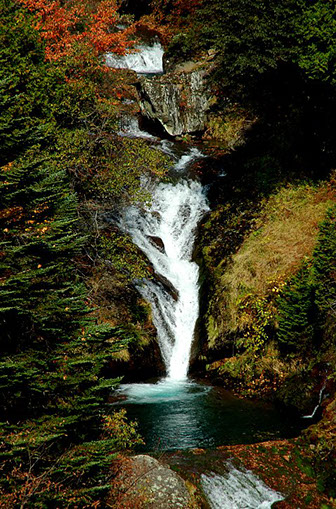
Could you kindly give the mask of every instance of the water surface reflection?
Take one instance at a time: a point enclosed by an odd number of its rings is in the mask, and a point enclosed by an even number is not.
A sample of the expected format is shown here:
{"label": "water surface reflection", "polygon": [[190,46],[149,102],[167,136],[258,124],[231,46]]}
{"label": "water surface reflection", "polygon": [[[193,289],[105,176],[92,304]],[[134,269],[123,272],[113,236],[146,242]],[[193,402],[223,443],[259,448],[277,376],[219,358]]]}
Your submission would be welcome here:
{"label": "water surface reflection", "polygon": [[205,448],[231,444],[256,442],[296,436],[303,427],[302,421],[298,417],[283,411],[270,404],[248,401],[237,398],[227,391],[192,381],[170,381],[166,379],[153,384],[143,383],[122,385],[118,390],[120,400],[113,404],[125,406],[130,419],[137,419],[139,423],[139,429],[147,445],[141,449],[146,451],[198,448]]}

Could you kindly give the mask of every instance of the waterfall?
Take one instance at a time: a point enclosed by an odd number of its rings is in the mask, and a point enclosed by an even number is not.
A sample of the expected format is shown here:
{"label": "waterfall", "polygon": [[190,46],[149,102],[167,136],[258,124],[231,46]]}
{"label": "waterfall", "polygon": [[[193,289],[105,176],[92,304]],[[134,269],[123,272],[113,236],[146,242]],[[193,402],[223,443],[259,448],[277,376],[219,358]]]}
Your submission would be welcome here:
{"label": "waterfall", "polygon": [[154,74],[163,73],[163,56],[164,52],[160,42],[156,42],[152,45],[142,45],[136,46],[136,52],[127,54],[123,56],[119,56],[112,53],[107,53],[105,56],[105,62],[107,66],[114,68],[130,69],[140,74]]}
{"label": "waterfall", "polygon": [[225,476],[220,475],[213,473],[201,475],[201,481],[203,490],[208,499],[211,509],[270,509],[275,502],[285,499],[280,493],[274,491],[270,488],[250,471],[237,470],[231,466],[229,473]]}
{"label": "waterfall", "polygon": [[[151,206],[144,210],[133,206],[127,209],[124,216],[124,227],[131,235],[135,243],[146,255],[152,264],[158,279],[141,281],[137,286],[141,294],[152,305],[153,322],[157,329],[158,339],[168,378],[172,380],[183,380],[187,377],[191,347],[196,322],[199,312],[198,280],[199,276],[199,269],[196,263],[192,261],[192,255],[197,224],[208,208],[207,202],[201,184],[195,181],[184,179],[175,184],[161,182],[153,193]],[[181,168],[181,159],[175,166]],[[185,163],[190,163],[191,158],[186,158]]]}
{"label": "waterfall", "polygon": [[[154,324],[157,328],[158,340],[167,372],[167,377],[171,380],[183,380],[187,377],[191,347],[195,326],[199,311],[198,292],[198,281],[199,273],[197,265],[191,260],[194,242],[195,231],[199,220],[208,208],[201,184],[197,182],[185,179],[175,184],[159,184],[153,193],[151,206],[144,210],[134,206],[125,210],[122,227],[130,233],[135,243],[146,255],[154,268],[158,279],[138,282],[137,287],[142,296],[151,304]],[[163,48],[158,41],[152,45],[142,45],[137,47],[137,52],[119,56],[108,53],[105,57],[106,64],[111,67],[132,69],[138,73],[163,73]],[[155,138],[139,129],[137,120],[125,115],[121,120],[120,135],[150,138]],[[196,148],[192,148],[177,161],[174,170],[180,176],[184,175],[186,168],[194,161],[204,156]],[[174,151],[168,141],[162,143],[161,149],[175,158]]]}
{"label": "waterfall", "polygon": [[138,116],[124,114],[120,120],[120,130],[118,134],[121,136],[124,136],[132,138],[143,138],[149,140],[157,140],[157,138],[149,133],[140,129]]}
{"label": "waterfall", "polygon": [[325,382],[319,392],[319,396],[318,403],[315,407],[312,413],[309,415],[302,416],[302,418],[307,419],[313,419],[323,400],[323,393],[326,388],[326,384]]}

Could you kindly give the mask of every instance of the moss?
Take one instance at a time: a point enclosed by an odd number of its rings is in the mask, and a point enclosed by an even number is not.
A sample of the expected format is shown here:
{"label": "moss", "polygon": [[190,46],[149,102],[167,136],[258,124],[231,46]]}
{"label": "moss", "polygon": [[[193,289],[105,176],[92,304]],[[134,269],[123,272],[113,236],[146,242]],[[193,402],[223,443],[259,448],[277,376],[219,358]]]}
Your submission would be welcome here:
{"label": "moss", "polygon": [[250,118],[249,114],[236,105],[234,105],[227,109],[225,113],[220,115],[212,114],[209,119],[207,129],[203,137],[206,140],[216,140],[221,142],[221,150],[225,149],[230,150],[244,143],[246,130],[250,128],[256,120],[255,118]]}
{"label": "moss", "polygon": [[207,323],[207,330],[208,344],[210,348],[214,348],[217,342],[218,338],[220,334],[220,328],[218,324],[213,316],[209,316]]}

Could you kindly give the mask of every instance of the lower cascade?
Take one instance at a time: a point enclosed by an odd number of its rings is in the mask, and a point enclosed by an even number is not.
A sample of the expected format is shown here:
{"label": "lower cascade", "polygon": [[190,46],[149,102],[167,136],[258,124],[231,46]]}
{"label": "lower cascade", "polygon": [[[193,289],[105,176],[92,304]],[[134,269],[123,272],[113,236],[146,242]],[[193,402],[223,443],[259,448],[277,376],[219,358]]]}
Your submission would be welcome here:
{"label": "lower cascade", "polygon": [[183,179],[176,184],[160,183],[154,191],[151,206],[144,211],[136,207],[131,207],[125,212],[124,225],[134,241],[147,256],[157,275],[157,279],[138,282],[138,289],[145,299],[151,303],[154,323],[157,329],[159,343],[166,369],[168,379],[179,381],[187,379],[190,353],[196,321],[199,313],[199,269],[196,263],[192,261],[192,255],[197,224],[208,208],[207,201],[201,184],[195,181]]}
{"label": "lower cascade", "polygon": [[208,499],[211,509],[270,509],[275,502],[285,499],[281,494],[271,489],[250,471],[246,470],[238,470],[232,467],[226,476],[220,475],[214,473],[202,474],[201,479],[203,489]]}

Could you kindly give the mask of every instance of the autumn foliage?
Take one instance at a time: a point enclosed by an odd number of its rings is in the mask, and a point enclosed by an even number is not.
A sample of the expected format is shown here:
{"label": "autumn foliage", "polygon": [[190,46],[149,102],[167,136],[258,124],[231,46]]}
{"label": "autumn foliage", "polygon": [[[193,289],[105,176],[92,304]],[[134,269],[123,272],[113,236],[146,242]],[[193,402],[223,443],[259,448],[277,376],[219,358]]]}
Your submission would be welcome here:
{"label": "autumn foliage", "polygon": [[150,3],[152,10],[151,14],[142,16],[139,21],[135,22],[136,29],[137,31],[159,36],[160,39],[164,46],[168,47],[173,37],[182,30],[188,29],[193,24],[193,20],[198,8],[204,3],[204,0],[152,0]]}
{"label": "autumn foliage", "polygon": [[97,3],[92,7],[93,2],[76,0],[63,2],[56,0],[20,0],[18,1],[36,16],[36,27],[41,33],[46,45],[46,59],[50,61],[56,61],[84,50],[83,48],[99,55],[109,51],[121,55],[135,43],[130,39],[134,29],[130,27],[119,31],[117,27],[120,17],[118,10],[117,0],[103,0]]}

